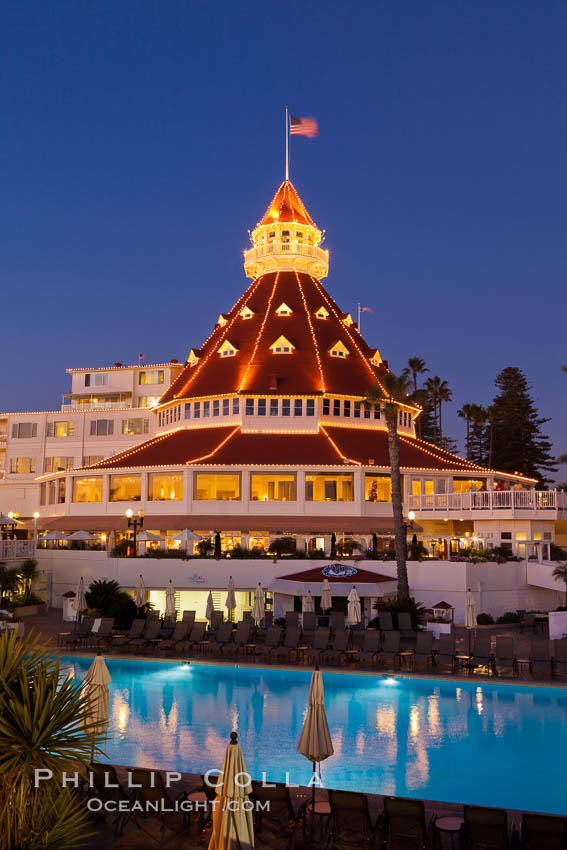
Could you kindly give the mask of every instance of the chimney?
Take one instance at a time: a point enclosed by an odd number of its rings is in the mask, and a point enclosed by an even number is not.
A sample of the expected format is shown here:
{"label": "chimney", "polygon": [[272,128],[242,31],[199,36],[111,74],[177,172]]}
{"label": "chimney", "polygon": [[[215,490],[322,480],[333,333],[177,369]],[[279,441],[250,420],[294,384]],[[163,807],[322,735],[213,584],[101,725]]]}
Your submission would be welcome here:
{"label": "chimney", "polygon": [[278,383],[279,379],[277,375],[270,375],[269,378],[269,390],[277,390],[278,388]]}
{"label": "chimney", "polygon": [[174,358],[173,358],[170,360],[171,364],[178,364],[178,359]]}
{"label": "chimney", "polygon": [[114,364],[116,368],[118,368],[122,367],[123,364],[120,362],[115,362],[115,364]]}

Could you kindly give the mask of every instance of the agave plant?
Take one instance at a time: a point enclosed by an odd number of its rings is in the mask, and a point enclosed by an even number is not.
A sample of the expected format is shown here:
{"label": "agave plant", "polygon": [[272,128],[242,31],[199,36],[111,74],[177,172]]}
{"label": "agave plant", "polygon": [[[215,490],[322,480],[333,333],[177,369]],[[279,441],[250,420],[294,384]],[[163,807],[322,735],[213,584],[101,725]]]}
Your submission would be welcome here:
{"label": "agave plant", "polygon": [[[79,682],[64,678],[58,659],[51,656],[33,635],[22,639],[11,633],[4,632],[0,637],[0,850],[55,850],[79,845],[89,832],[88,813],[71,788],[61,788],[62,773],[72,774],[80,767],[85,771],[104,739],[89,720],[89,703]],[[35,769],[52,770],[53,779],[34,787]]]}

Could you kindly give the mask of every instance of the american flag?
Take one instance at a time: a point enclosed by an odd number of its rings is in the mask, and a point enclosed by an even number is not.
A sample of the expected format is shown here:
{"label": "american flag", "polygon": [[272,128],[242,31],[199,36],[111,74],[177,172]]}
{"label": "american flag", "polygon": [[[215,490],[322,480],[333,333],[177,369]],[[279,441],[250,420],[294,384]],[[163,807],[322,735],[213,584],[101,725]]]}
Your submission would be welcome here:
{"label": "american flag", "polygon": [[360,307],[360,312],[363,313],[373,313],[373,311],[371,308],[365,307]]}
{"label": "american flag", "polygon": [[318,123],[313,117],[299,117],[290,115],[290,135],[302,135],[313,139],[318,133]]}
{"label": "american flag", "polygon": [[141,353],[139,353],[138,358],[140,360],[145,360],[145,354]]}

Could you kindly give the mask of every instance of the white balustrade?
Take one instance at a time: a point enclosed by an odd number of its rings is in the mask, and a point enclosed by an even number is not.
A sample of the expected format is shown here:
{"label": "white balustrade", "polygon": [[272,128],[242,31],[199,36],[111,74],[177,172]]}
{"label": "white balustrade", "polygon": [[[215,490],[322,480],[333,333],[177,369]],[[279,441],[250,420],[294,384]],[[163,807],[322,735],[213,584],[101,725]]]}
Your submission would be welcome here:
{"label": "white balustrade", "polygon": [[0,540],[0,561],[7,560],[15,560],[34,557],[34,540],[22,540],[16,539],[14,540]]}
{"label": "white balustrade", "polygon": [[445,513],[454,512],[497,511],[505,509],[510,510],[518,510],[543,511],[559,509],[563,510],[567,509],[567,493],[562,493],[555,490],[541,491],[531,490],[481,491],[475,491],[441,494],[410,494],[407,499],[408,509],[418,512],[436,511]]}

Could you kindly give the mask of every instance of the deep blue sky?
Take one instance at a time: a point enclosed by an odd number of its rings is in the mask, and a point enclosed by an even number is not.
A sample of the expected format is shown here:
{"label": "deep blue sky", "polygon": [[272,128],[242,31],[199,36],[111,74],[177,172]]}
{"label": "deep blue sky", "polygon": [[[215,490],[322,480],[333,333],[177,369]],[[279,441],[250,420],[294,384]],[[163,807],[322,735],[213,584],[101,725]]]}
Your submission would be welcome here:
{"label": "deep blue sky", "polygon": [[[167,0],[54,0],[4,0],[0,14],[0,282],[3,294],[0,345],[3,365],[0,410],[56,408],[68,384],[64,368],[135,361],[141,351],[152,361],[183,357],[207,336],[219,312],[229,309],[247,283],[240,263],[248,232],[263,213],[283,175],[283,107],[320,120],[317,140],[292,139],[292,179],[316,222],[326,230],[332,265],[326,286],[344,309],[355,310],[357,299],[375,311],[364,318],[363,332],[397,371],[416,353],[454,388],[453,412],[465,401],[489,402],[496,373],[509,364],[525,369],[558,451],[566,451],[566,349],[566,73],[567,5],[553,0],[489,0],[317,2],[210,2]],[[462,438],[463,425],[452,413],[447,420],[453,435]]]}

